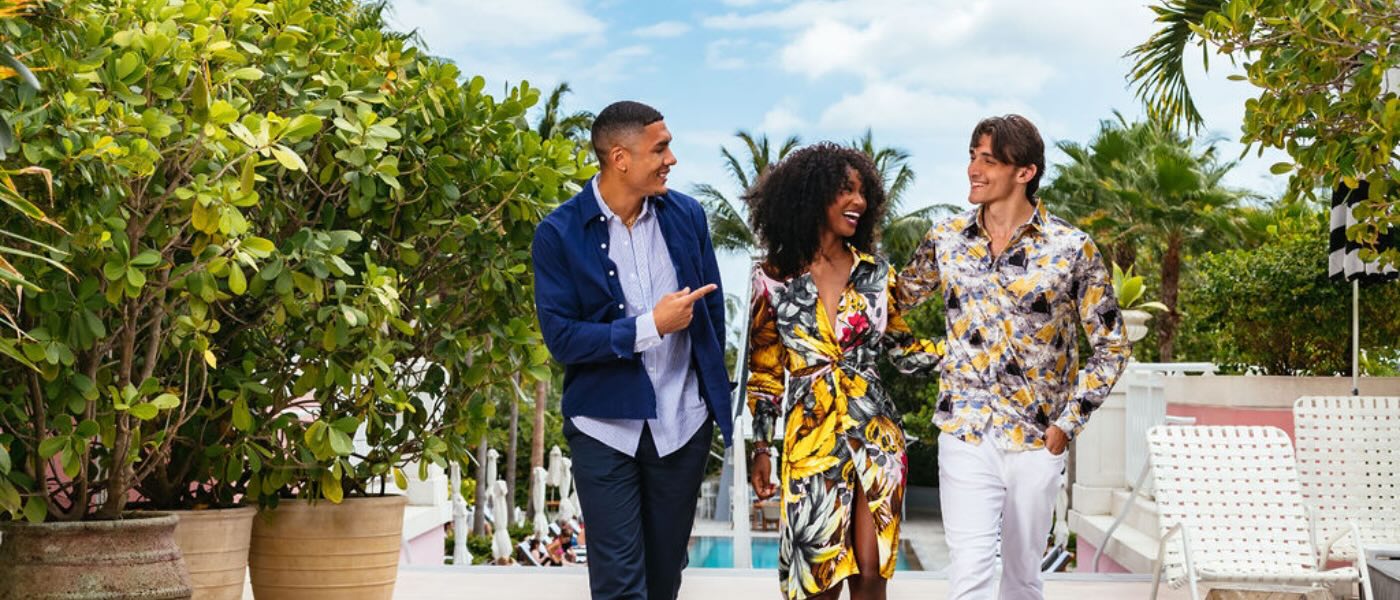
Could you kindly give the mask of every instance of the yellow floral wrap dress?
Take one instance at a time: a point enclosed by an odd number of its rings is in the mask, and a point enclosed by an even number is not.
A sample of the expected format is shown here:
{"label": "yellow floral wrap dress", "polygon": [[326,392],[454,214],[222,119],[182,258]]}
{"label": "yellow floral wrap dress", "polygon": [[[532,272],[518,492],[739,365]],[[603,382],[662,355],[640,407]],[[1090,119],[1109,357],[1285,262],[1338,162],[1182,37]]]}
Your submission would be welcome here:
{"label": "yellow floral wrap dress", "polygon": [[832,324],[810,272],[782,282],[768,276],[761,267],[754,269],[750,318],[747,399],[757,440],[772,441],[778,423],[783,427],[780,484],[783,507],[780,524],[779,578],[784,597],[796,600],[829,590],[846,578],[860,572],[855,558],[851,515],[856,484],[864,490],[876,530],[881,578],[891,578],[895,568],[907,464],[901,418],[877,377],[876,358],[884,351],[902,373],[933,372],[943,354],[943,345],[914,338],[892,299],[896,276],[886,261],[852,249],[856,259]]}

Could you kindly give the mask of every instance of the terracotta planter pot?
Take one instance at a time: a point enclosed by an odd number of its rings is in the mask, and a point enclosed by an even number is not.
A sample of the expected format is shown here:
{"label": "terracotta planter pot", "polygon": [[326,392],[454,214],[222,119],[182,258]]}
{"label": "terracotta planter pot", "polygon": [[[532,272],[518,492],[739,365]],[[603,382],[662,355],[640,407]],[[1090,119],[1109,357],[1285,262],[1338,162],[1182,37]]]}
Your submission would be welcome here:
{"label": "terracotta planter pot", "polygon": [[256,507],[179,511],[171,511],[180,518],[174,534],[183,555],[194,589],[193,600],[241,600],[243,596],[253,519],[257,512]]}
{"label": "terracotta planter pot", "polygon": [[249,569],[254,595],[259,600],[391,600],[399,561],[406,496],[393,496],[347,499],[339,505],[328,502],[284,501],[275,509],[263,511],[254,519]]}
{"label": "terracotta planter pot", "polygon": [[0,522],[0,600],[42,600],[49,599],[80,600],[155,600],[191,598],[192,590],[188,573],[174,538],[177,516],[167,513],[128,513],[123,520],[64,522],[30,524],[26,522]]}

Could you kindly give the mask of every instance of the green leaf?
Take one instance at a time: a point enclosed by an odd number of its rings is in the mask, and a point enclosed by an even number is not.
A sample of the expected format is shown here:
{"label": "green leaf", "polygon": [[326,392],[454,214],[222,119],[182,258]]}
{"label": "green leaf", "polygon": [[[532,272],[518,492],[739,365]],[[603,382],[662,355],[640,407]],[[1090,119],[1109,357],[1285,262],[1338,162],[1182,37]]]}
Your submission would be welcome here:
{"label": "green leaf", "polygon": [[268,256],[276,250],[275,246],[271,241],[264,238],[251,236],[241,241],[242,247],[250,253],[259,258],[264,258]]}
{"label": "green leaf", "polygon": [[336,420],[332,425],[332,427],[347,434],[351,434],[357,431],[361,422],[357,417],[351,416],[347,416]]}
{"label": "green leaf", "polygon": [[394,467],[393,472],[395,484],[400,490],[408,490],[408,481],[403,471],[399,467]]}
{"label": "green leaf", "polygon": [[330,470],[322,473],[320,478],[321,490],[323,497],[329,500],[333,503],[338,504],[343,500],[343,492],[340,478],[335,476]]}
{"label": "green leaf", "polygon": [[210,105],[209,112],[209,122],[215,125],[228,125],[237,121],[239,114],[238,110],[229,102],[222,100],[217,100]]}
{"label": "green leaf", "polygon": [[256,180],[256,172],[255,168],[258,162],[255,154],[248,156],[244,161],[240,174],[240,194],[247,195],[253,193]]}
{"label": "green leaf", "polygon": [[0,446],[0,475],[4,475],[9,473],[12,467],[11,458],[7,450],[2,446]]}
{"label": "green leaf", "polygon": [[208,82],[205,69],[197,66],[198,74],[193,85],[192,98],[193,109],[192,114],[196,121],[202,123],[208,121],[210,116],[210,105],[209,101],[210,95]]}
{"label": "green leaf", "polygon": [[39,449],[40,457],[47,460],[51,458],[64,448],[68,441],[68,436],[55,436],[44,439],[40,444]]}
{"label": "green leaf", "polygon": [[142,268],[149,268],[155,266],[160,263],[161,259],[160,253],[153,249],[146,249],[131,260],[131,265]]}
{"label": "green leaf", "polygon": [[303,439],[308,447],[315,448],[323,444],[327,424],[323,421],[318,420],[310,424],[303,435]]}
{"label": "green leaf", "polygon": [[[100,431],[100,426],[96,421],[89,419],[85,419],[80,423],[76,429],[75,434],[81,438],[88,439],[95,437]],[[5,471],[1,467],[0,472]]]}
{"label": "green leaf", "polygon": [[298,154],[286,147],[281,145],[276,145],[271,148],[272,155],[286,168],[295,171],[307,171],[306,165]]}
{"label": "green leaf", "polygon": [[170,393],[162,393],[152,400],[152,404],[157,408],[163,410],[168,410],[176,408],[180,406],[180,400],[178,396]]}
{"label": "green leaf", "polygon": [[250,431],[252,427],[252,418],[248,408],[246,400],[240,395],[235,401],[231,410],[231,414],[232,422],[235,428],[241,431]]}
{"label": "green leaf", "polygon": [[11,482],[0,476],[0,513],[4,512],[8,512],[18,516],[22,509],[22,499],[18,491]]}
{"label": "green leaf", "polygon": [[127,412],[138,419],[145,421],[155,418],[158,414],[158,410],[156,406],[151,403],[143,402],[134,405],[129,408]]}
{"label": "green leaf", "polygon": [[118,59],[115,65],[115,72],[118,79],[124,80],[141,66],[141,60],[139,56],[133,52],[127,52]]}
{"label": "green leaf", "polygon": [[43,522],[47,514],[47,505],[42,495],[36,495],[29,498],[24,507],[24,518],[31,523],[39,523]]}
{"label": "green leaf", "polygon": [[126,279],[131,286],[138,289],[146,285],[147,279],[144,273],[138,269],[134,268],[126,268]]}
{"label": "green leaf", "polygon": [[235,262],[231,262],[227,265],[229,270],[227,280],[230,290],[236,295],[242,296],[246,291],[247,287],[247,281],[240,267]]}
{"label": "green leaf", "polygon": [[1295,166],[1291,163],[1285,162],[1280,162],[1273,164],[1270,168],[1270,172],[1276,175],[1281,175],[1289,172],[1293,170]]}
{"label": "green leaf", "polygon": [[229,77],[242,80],[249,81],[257,80],[262,78],[264,74],[260,69],[253,67],[245,67],[243,68],[237,69],[229,73]]}
{"label": "green leaf", "polygon": [[327,429],[331,447],[335,454],[341,456],[349,456],[353,450],[353,444],[351,438],[345,433],[332,427]]}
{"label": "green leaf", "polygon": [[105,325],[102,321],[96,314],[89,310],[85,309],[81,311],[80,316],[83,325],[92,336],[99,339],[106,337],[107,333]]}
{"label": "green leaf", "polygon": [[317,116],[309,114],[304,114],[293,118],[284,131],[283,136],[292,140],[290,141],[298,141],[314,134],[318,132],[322,126],[322,119]]}

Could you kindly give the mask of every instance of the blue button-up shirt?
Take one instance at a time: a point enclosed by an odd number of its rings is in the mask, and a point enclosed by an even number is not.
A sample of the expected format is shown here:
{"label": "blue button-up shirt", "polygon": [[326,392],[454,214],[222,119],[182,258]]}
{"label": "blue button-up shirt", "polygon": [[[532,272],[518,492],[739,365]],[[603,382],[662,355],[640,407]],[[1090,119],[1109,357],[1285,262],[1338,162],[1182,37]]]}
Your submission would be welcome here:
{"label": "blue button-up shirt", "polygon": [[636,317],[635,351],[639,354],[655,392],[658,418],[644,420],[632,419],[602,419],[580,416],[571,421],[583,433],[629,456],[635,456],[644,424],[648,425],[659,456],[665,456],[679,449],[702,427],[709,417],[708,408],[700,398],[696,373],[691,367],[691,342],[687,330],[676,331],[663,337],[658,334],[651,310],[660,297],[678,289],[676,272],[658,221],[650,207],[651,199],[644,200],[640,214],[629,230],[604,202],[595,176],[589,183],[608,228],[608,256],[615,264],[626,301],[625,314]]}

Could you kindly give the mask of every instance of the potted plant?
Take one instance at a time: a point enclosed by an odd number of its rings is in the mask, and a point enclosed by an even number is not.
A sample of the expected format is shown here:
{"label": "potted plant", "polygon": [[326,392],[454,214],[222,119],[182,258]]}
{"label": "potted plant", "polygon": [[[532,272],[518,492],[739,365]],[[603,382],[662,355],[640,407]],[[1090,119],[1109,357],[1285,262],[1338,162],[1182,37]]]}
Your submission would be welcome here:
{"label": "potted plant", "polygon": [[1126,272],[1115,263],[1113,267],[1112,282],[1129,341],[1136,342],[1147,335],[1147,323],[1153,316],[1146,310],[1167,311],[1168,307],[1160,302],[1150,301],[1143,301],[1145,290],[1144,277],[1134,274],[1134,267],[1130,265]]}
{"label": "potted plant", "polygon": [[[289,47],[285,52],[245,56],[248,67],[267,74],[285,70],[293,81],[250,80],[253,98],[276,98],[275,106],[253,105],[238,121],[247,132],[267,131],[270,140],[287,127],[284,120],[257,115],[304,106],[324,125],[283,143],[257,165],[255,188],[263,197],[296,200],[262,203],[252,221],[274,247],[227,309],[232,325],[210,335],[225,354],[217,380],[227,420],[245,441],[225,450],[244,467],[237,487],[264,510],[254,520],[248,568],[259,599],[333,597],[388,597],[392,590],[401,540],[404,497],[394,491],[432,465],[465,464],[498,400],[521,394],[511,377],[523,371],[542,379],[550,375],[533,317],[528,248],[537,222],[593,172],[581,143],[559,137],[544,140],[526,126],[522,115],[540,96],[524,82],[498,99],[484,92],[484,78],[464,78],[455,65],[419,52],[406,36],[386,31],[379,7],[347,1],[311,4],[284,3],[257,27],[229,32],[240,47]],[[237,134],[240,144],[261,150],[266,140]],[[284,29],[298,29],[295,41],[281,42]],[[263,161],[286,168],[263,171]]]}
{"label": "potted plant", "polygon": [[[453,64],[421,54],[404,35],[386,31],[378,7],[351,2],[281,2],[270,8],[190,0],[178,12],[151,13],[141,6],[42,5],[57,13],[23,37],[44,42],[33,54],[65,94],[43,101],[18,93],[10,118],[25,160],[53,170],[55,217],[74,231],[62,242],[33,231],[27,237],[66,253],[73,277],[53,267],[39,268],[14,325],[28,336],[14,343],[21,358],[0,366],[9,385],[0,400],[0,435],[3,515],[36,522],[127,523],[130,500],[163,507],[218,507],[240,498],[264,509],[253,525],[252,576],[259,598],[275,597],[275,574],[297,567],[298,597],[344,597],[346,583],[376,580],[363,597],[387,597],[396,565],[403,503],[389,482],[404,484],[406,467],[465,462],[498,398],[517,393],[510,374],[548,372],[532,317],[528,249],[535,223],[592,172],[579,143],[529,132],[522,115],[540,94],[523,83],[499,100],[485,93],[483,78],[464,79]],[[369,565],[333,558],[331,571],[312,565],[322,550],[295,541],[296,530],[348,522],[370,526],[383,552]],[[0,567],[14,569],[3,553],[18,547],[6,528]],[[90,549],[127,547],[125,542],[85,544]],[[331,542],[336,551],[362,542]],[[236,526],[225,540],[240,544]],[[17,579],[0,575],[0,589]],[[361,516],[377,507],[384,517]]]}

